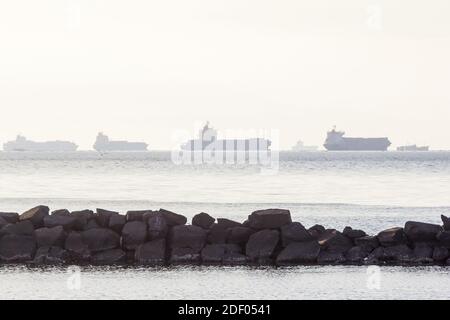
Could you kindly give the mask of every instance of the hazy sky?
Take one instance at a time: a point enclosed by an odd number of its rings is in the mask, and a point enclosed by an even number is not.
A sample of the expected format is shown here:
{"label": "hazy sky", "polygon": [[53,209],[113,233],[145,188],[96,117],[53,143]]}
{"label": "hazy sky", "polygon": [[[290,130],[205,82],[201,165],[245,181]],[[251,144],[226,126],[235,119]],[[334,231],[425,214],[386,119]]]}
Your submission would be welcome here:
{"label": "hazy sky", "polygon": [[409,143],[429,144],[434,148],[450,148],[450,1],[446,0],[339,0],[270,0],[170,0],[162,1],[136,0],[124,1],[102,0],[16,0],[0,2],[0,143],[14,138],[19,132],[35,140],[62,139],[74,140],[83,149],[90,149],[99,129],[115,138],[147,141],[152,149],[169,149],[173,143],[172,131],[182,129],[192,131],[196,122],[209,120],[218,129],[280,129],[280,147],[289,148],[300,138],[307,144],[322,145],[327,130],[336,125],[350,136],[389,136],[394,145]]}

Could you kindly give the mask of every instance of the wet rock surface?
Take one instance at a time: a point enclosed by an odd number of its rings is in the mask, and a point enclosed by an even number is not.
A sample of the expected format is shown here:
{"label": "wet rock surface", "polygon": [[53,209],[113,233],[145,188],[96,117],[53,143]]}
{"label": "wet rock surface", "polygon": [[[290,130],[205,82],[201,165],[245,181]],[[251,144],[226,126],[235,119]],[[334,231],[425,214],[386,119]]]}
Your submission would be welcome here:
{"label": "wet rock surface", "polygon": [[125,214],[105,209],[70,211],[66,209],[58,209],[49,214],[50,210],[47,206],[38,206],[23,213],[0,212],[0,263],[19,263],[39,265],[58,264],[92,264],[99,265],[132,264],[147,266],[176,264],[235,265],[288,265],[335,264],[424,265],[450,265],[450,222],[447,216],[441,215],[442,225],[408,220],[403,227],[392,227],[370,236],[365,231],[348,226],[341,232],[318,224],[308,228],[298,222],[293,222],[289,210],[281,209],[258,210],[249,215],[244,223],[224,218],[215,218],[204,212],[194,215],[191,225],[186,225],[187,217],[165,209],[129,211]]}

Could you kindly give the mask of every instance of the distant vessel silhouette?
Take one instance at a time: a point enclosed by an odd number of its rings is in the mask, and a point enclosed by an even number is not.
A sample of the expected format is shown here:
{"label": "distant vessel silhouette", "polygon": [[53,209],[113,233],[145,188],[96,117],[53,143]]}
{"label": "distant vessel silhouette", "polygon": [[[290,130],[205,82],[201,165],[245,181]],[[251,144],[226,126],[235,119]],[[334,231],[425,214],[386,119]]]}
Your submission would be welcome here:
{"label": "distant vessel silhouette", "polygon": [[66,141],[56,141],[38,142],[27,140],[24,136],[18,135],[14,141],[10,141],[4,144],[3,149],[9,152],[20,151],[27,152],[25,151],[40,152],[71,152],[76,151],[78,147],[75,143]]}
{"label": "distant vessel silhouette", "polygon": [[181,146],[181,150],[192,151],[202,151],[204,150],[233,152],[238,151],[268,151],[271,145],[271,141],[263,138],[237,139],[231,139],[217,140],[217,131],[213,128],[209,127],[209,122],[207,122],[204,127],[200,130],[198,139],[190,140]]}
{"label": "distant vessel silhouette", "polygon": [[429,146],[420,146],[420,147],[416,145],[407,145],[405,146],[401,146],[397,148],[397,151],[429,151]]}
{"label": "distant vessel silhouette", "polygon": [[97,136],[95,143],[93,147],[96,151],[102,152],[111,151],[147,151],[148,144],[143,142],[116,141],[110,140],[108,136],[100,132]]}
{"label": "distant vessel silhouette", "polygon": [[344,137],[345,132],[341,131],[336,131],[336,128],[335,128],[327,133],[327,138],[323,146],[328,150],[333,151],[386,151],[391,144],[388,138],[356,138]]}
{"label": "distant vessel silhouette", "polygon": [[292,151],[306,151],[310,152],[313,151],[317,151],[318,147],[316,146],[308,146],[304,145],[303,141],[299,140],[292,148]]}

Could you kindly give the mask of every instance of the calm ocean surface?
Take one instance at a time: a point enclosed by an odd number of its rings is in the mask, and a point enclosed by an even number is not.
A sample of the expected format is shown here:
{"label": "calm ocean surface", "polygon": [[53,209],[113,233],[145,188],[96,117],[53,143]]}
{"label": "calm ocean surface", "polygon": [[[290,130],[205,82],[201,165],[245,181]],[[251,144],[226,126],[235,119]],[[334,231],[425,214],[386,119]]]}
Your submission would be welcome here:
{"label": "calm ocean surface", "polygon": [[[189,216],[203,211],[215,216],[243,221],[253,211],[260,208],[278,207],[290,209],[294,219],[308,227],[316,223],[339,229],[349,225],[363,229],[369,233],[393,226],[402,226],[407,219],[440,223],[440,214],[450,214],[450,152],[399,153],[395,152],[325,152],[303,153],[281,152],[278,173],[266,174],[254,165],[174,165],[168,152],[98,154],[94,152],[62,153],[0,153],[0,211],[22,211],[38,204],[48,204],[52,209],[67,208],[71,210],[100,207],[124,212],[133,209],[157,209],[161,207]],[[417,268],[381,267],[380,289],[369,289],[365,284],[369,277],[366,267],[328,267],[268,268],[181,268],[159,269],[85,268],[81,270],[81,289],[69,290],[66,283],[69,276],[66,269],[56,268],[33,269],[3,265],[0,269],[0,298],[159,298],[184,298],[191,299],[214,298],[334,299],[395,298],[401,299],[426,298],[450,299],[450,268],[429,267]]]}

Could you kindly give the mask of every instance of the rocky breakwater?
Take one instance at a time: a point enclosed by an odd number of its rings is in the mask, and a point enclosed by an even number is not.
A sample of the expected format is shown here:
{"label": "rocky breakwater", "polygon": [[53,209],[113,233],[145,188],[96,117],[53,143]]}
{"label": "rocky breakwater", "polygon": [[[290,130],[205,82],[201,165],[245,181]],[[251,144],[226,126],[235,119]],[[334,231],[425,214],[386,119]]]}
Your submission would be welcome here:
{"label": "rocky breakwater", "polygon": [[104,209],[75,211],[71,212],[65,209],[50,212],[47,206],[39,206],[22,213],[0,212],[0,263],[55,264],[84,264],[107,265],[117,264],[140,265],[207,264],[216,265],[296,265],[327,264],[363,264],[422,265],[427,264],[450,265],[450,219],[442,215],[443,225],[409,221],[402,227],[395,227],[384,230],[375,235],[367,235],[364,231],[347,227],[340,231],[317,225],[307,229],[299,222],[293,222],[289,210],[271,209],[255,211],[242,223],[222,218],[216,219],[206,213],[196,214],[188,226],[186,217],[164,209],[156,210],[129,211],[124,215]]}

